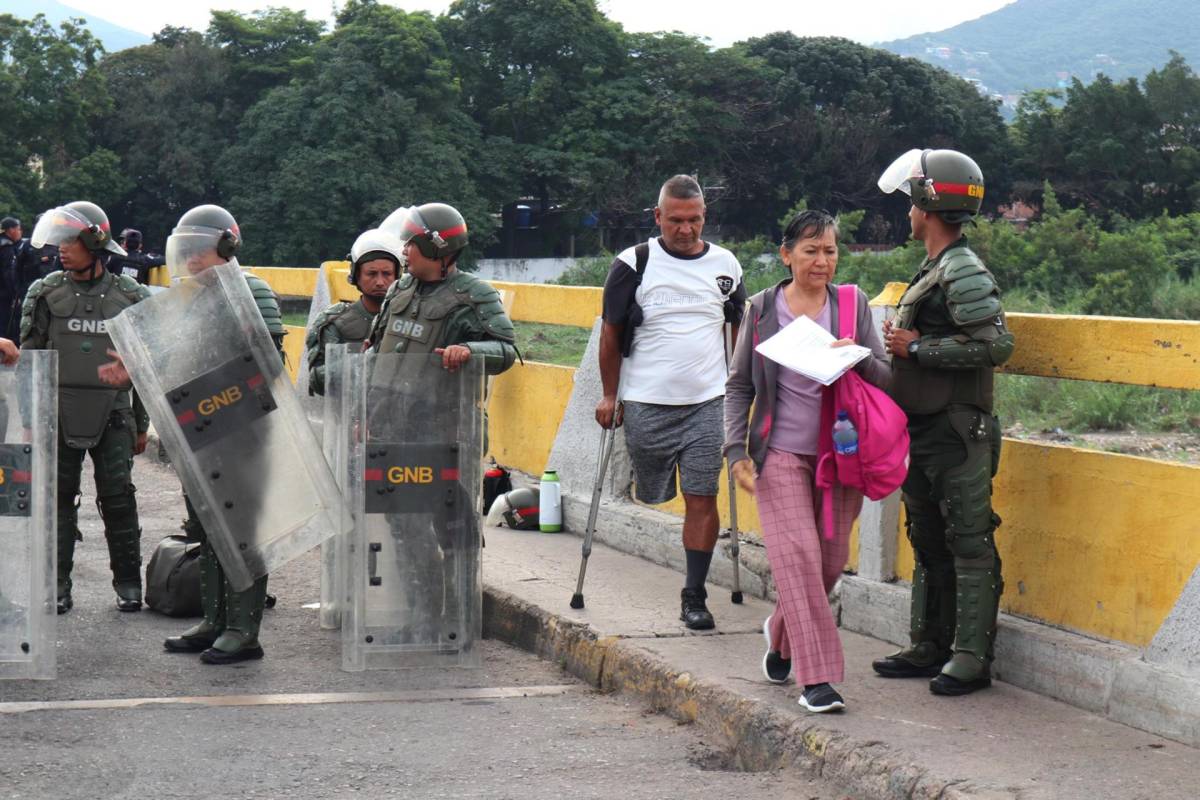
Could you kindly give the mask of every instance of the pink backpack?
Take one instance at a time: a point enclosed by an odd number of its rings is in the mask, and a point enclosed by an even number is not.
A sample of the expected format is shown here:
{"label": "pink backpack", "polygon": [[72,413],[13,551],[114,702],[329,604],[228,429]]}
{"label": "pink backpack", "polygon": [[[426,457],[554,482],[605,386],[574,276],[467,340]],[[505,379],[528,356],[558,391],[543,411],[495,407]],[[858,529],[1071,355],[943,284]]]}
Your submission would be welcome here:
{"label": "pink backpack", "polygon": [[[823,490],[824,537],[831,540],[834,535],[832,488],[835,483],[860,490],[869,499],[880,500],[901,486],[907,474],[909,446],[906,415],[884,391],[870,384],[852,369],[823,391],[818,444],[818,461],[815,479],[816,487]],[[857,285],[843,285],[838,288],[839,338],[856,339],[857,307]],[[839,410],[846,411],[858,434],[858,449],[855,455],[836,454],[832,438],[832,428]]]}

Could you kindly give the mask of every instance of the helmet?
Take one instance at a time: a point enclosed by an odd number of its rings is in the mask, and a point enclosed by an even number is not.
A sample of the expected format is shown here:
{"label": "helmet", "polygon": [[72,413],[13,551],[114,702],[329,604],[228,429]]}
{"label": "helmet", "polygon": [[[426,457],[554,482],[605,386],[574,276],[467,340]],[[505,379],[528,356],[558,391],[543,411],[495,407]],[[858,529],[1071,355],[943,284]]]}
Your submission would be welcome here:
{"label": "helmet", "polygon": [[392,234],[403,244],[411,238],[413,231],[408,228],[408,221],[413,208],[405,206],[396,209],[388,215],[378,227],[379,230]]}
{"label": "helmet", "polygon": [[537,530],[539,525],[539,491],[534,488],[519,488],[497,497],[488,513],[486,522],[492,526],[498,526],[503,522],[514,530]]}
{"label": "helmet", "polygon": [[208,267],[234,260],[241,243],[240,230],[234,217],[224,208],[214,205],[202,205],[189,210],[180,219],[167,241],[165,259],[172,278],[178,280],[194,275]]}
{"label": "helmet", "polygon": [[139,230],[131,228],[125,228],[121,233],[119,238],[123,247],[130,250],[136,250],[141,246],[143,239],[142,234]]}
{"label": "helmet", "polygon": [[352,247],[349,259],[351,263],[348,279],[351,284],[356,284],[360,265],[368,261],[385,258],[395,262],[398,276],[404,263],[403,244],[394,234],[378,229],[371,229],[359,235]]}
{"label": "helmet", "polygon": [[0,231],[7,231],[13,228],[21,227],[21,223],[19,219],[11,216],[7,216],[0,220]]}
{"label": "helmet", "polygon": [[403,223],[408,235],[407,240],[415,244],[423,256],[432,259],[439,259],[454,255],[466,247],[468,240],[468,227],[462,215],[454,207],[441,203],[429,203],[420,206],[407,209],[407,217]]}
{"label": "helmet", "polygon": [[109,220],[105,212],[96,204],[86,201],[77,201],[46,211],[40,218],[31,237],[32,247],[41,247],[47,244],[60,246],[77,239],[92,253],[107,251],[122,256],[126,255],[125,250],[112,239]]}
{"label": "helmet", "polygon": [[984,181],[982,172],[974,160],[960,152],[952,150],[914,150],[909,151],[896,160],[879,178],[878,185],[885,193],[892,193],[898,189],[909,195],[914,206],[926,211],[939,213],[948,223],[959,224],[967,221],[980,211],[984,195]]}

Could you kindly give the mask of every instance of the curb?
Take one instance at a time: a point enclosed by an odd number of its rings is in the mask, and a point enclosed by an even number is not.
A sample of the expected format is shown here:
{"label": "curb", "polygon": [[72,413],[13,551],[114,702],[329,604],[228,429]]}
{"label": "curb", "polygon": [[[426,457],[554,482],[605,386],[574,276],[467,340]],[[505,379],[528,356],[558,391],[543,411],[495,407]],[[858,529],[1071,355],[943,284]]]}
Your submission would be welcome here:
{"label": "curb", "polygon": [[[559,664],[565,670],[603,692],[615,692],[640,699],[656,711],[685,723],[696,723],[721,740],[740,769],[752,772],[794,767],[823,777],[838,787],[877,800],[1018,800],[1014,791],[940,777],[879,741],[857,739],[823,727],[819,722],[790,715],[740,695],[712,682],[694,679],[689,673],[677,670],[663,659],[637,647],[636,640],[600,636],[588,625],[566,619],[504,591],[485,586],[483,600],[484,635]],[[1031,794],[1024,792],[1021,800],[1031,800]]]}

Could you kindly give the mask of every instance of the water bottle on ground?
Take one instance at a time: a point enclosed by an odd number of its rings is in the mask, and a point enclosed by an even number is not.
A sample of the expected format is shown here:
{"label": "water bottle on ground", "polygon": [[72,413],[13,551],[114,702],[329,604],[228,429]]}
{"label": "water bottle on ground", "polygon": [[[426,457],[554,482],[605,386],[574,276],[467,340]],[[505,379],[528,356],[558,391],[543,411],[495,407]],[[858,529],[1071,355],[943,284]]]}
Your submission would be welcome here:
{"label": "water bottle on ground", "polygon": [[548,468],[542,475],[539,488],[540,492],[539,529],[543,532],[562,532],[562,516],[561,487],[556,471]]}
{"label": "water bottle on ground", "polygon": [[837,414],[837,419],[833,426],[832,435],[835,450],[837,454],[847,456],[856,454],[858,447],[858,433],[845,410],[839,410]]}

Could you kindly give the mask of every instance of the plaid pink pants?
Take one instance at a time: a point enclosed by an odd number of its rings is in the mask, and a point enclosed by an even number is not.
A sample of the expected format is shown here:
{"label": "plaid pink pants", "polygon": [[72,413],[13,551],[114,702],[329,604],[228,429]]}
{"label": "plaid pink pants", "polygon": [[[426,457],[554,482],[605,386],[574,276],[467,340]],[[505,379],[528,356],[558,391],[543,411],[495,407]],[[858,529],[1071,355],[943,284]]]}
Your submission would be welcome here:
{"label": "plaid pink pants", "polygon": [[820,532],[821,493],[814,488],[815,457],[770,449],[756,484],[757,503],[767,554],[776,586],[777,606],[771,618],[770,634],[773,647],[792,662],[792,673],[798,686],[843,682],[844,658],[838,632],[827,597],[847,564],[851,526],[861,510],[862,493],[839,485],[833,489],[835,536],[829,541]]}

